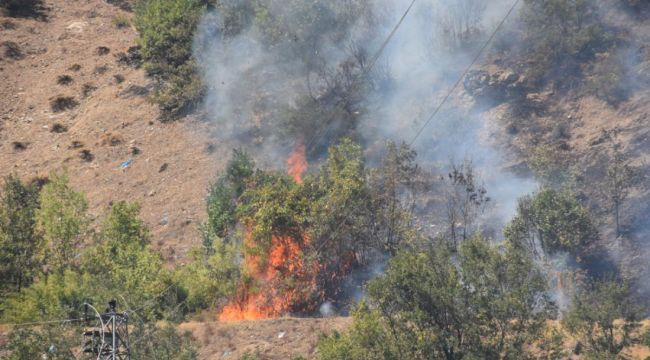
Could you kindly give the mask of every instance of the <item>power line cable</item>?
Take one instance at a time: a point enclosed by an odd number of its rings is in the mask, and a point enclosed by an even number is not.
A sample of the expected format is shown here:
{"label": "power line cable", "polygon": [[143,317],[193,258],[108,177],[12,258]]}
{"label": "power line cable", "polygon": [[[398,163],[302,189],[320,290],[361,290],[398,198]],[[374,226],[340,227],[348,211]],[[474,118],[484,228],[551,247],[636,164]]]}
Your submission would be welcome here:
{"label": "power line cable", "polygon": [[11,327],[24,326],[33,326],[42,325],[55,324],[73,322],[82,321],[85,319],[80,318],[78,319],[65,319],[46,321],[32,322],[14,323],[10,323],[0,324],[0,325],[5,326]]}
{"label": "power line cable", "polygon": [[417,132],[415,136],[408,145],[412,147],[414,143],[423,131],[436,116],[453,93],[462,81],[482,55],[485,50],[492,42],[506,21],[520,2],[520,0],[516,0],[487,40],[480,49],[472,61],[446,95],[428,118],[422,127]]}
{"label": "power line cable", "polygon": [[[416,1],[417,0],[412,0],[407,8],[380,47],[373,56],[367,67],[364,68],[362,72],[355,81],[363,80],[370,72],[372,70],[386,48],[410,12]],[[319,138],[328,136],[334,121],[330,121],[325,127],[325,128],[319,131],[311,137],[310,141],[307,142],[305,148],[308,152],[313,145],[314,141]]]}

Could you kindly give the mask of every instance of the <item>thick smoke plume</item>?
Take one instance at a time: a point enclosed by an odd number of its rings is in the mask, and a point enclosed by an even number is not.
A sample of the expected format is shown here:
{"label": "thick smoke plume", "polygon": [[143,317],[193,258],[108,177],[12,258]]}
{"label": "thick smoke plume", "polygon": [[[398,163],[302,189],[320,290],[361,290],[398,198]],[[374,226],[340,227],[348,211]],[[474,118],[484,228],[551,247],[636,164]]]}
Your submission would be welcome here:
{"label": "thick smoke plume", "polygon": [[[355,107],[342,116],[354,125],[342,125],[352,134],[369,146],[381,146],[386,139],[410,142],[447,89],[455,82],[487,37],[511,6],[510,1],[446,0],[418,1],[367,75],[369,62],[410,4],[410,0],[390,1],[379,0],[322,2],[319,17],[305,20],[301,11],[305,1],[270,1],[265,2],[269,18],[277,19],[295,38],[275,42],[273,46],[268,45],[269,34],[258,26],[249,24],[235,36],[228,34],[228,9],[241,9],[245,2],[237,1],[209,13],[202,22],[195,42],[196,55],[208,86],[205,108],[223,140],[239,142],[251,146],[250,152],[267,164],[280,168],[284,167],[288,153],[302,142],[334,141],[339,119],[329,119],[333,125],[317,134],[294,132],[289,139],[276,132],[286,118],[286,110],[299,107],[304,96],[323,98],[352,62],[360,69],[349,77],[356,79],[364,77],[360,99],[355,99]],[[503,170],[504,160],[500,151],[491,145],[486,124],[480,113],[472,110],[471,100],[459,91],[438,116],[425,129],[414,144],[422,163],[444,168],[450,160],[459,161],[470,157],[481,174],[496,204],[495,212],[503,223],[514,213],[517,198],[535,188],[534,181],[518,178]],[[325,150],[327,146],[318,148],[316,152]]]}

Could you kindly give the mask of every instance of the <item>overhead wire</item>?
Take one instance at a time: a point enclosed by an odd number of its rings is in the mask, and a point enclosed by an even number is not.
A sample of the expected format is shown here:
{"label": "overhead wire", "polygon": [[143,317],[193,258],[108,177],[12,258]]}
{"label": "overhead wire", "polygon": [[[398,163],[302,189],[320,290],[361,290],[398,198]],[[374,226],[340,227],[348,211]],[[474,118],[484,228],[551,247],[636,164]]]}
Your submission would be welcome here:
{"label": "overhead wire", "polygon": [[413,139],[408,143],[411,148],[415,142],[429,124],[436,116],[450,97],[482,55],[483,53],[492,42],[502,27],[518,5],[521,0],[515,0],[514,3],[487,40],[480,49],[469,65],[450,89],[442,100],[427,119],[423,125],[417,132]]}
{"label": "overhead wire", "polygon": [[[417,0],[412,0],[411,2],[398,21],[379,48],[374,54],[369,63],[368,66],[364,67],[362,72],[354,81],[359,81],[364,79],[372,70],[388,45],[412,9],[416,1]],[[313,145],[314,141],[319,138],[328,136],[334,121],[330,121],[323,130],[316,132],[306,144],[307,152]]]}

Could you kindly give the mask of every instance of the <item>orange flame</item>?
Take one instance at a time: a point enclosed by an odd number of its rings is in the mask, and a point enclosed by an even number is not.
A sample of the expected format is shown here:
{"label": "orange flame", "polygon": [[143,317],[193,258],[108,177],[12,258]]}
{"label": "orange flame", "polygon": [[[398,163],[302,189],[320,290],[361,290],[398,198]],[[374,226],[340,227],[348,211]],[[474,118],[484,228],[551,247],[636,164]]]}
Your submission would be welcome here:
{"label": "orange flame", "polygon": [[294,179],[295,183],[302,184],[302,177],[308,166],[308,163],[306,159],[306,148],[303,143],[299,143],[295,146],[293,151],[287,160],[288,172]]}
{"label": "orange flame", "polygon": [[[267,259],[263,262],[261,256],[245,254],[245,266],[257,284],[245,284],[239,289],[240,295],[238,300],[226,306],[219,315],[219,321],[229,321],[252,320],[277,317],[290,312],[298,304],[302,303],[313,294],[317,293],[316,276],[318,272],[318,264],[308,264],[303,257],[303,247],[308,244],[309,240],[304,234],[300,240],[289,236],[273,236]],[[249,230],[245,241],[250,245],[252,240]]]}

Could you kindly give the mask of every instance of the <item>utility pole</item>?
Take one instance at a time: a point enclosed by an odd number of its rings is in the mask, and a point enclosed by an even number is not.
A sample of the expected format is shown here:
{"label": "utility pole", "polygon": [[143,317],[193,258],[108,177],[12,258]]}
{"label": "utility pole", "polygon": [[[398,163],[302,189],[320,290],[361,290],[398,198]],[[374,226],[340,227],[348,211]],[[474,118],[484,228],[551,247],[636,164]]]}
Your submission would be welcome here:
{"label": "utility pole", "polygon": [[[128,335],[128,317],[126,313],[117,313],[115,300],[109,301],[109,307],[104,313],[99,313],[96,308],[89,304],[84,304],[84,320],[86,324],[86,329],[83,334],[85,339],[83,349],[84,353],[94,354],[97,360],[130,360],[130,349]],[[94,314],[88,312],[89,308],[93,310]]]}

